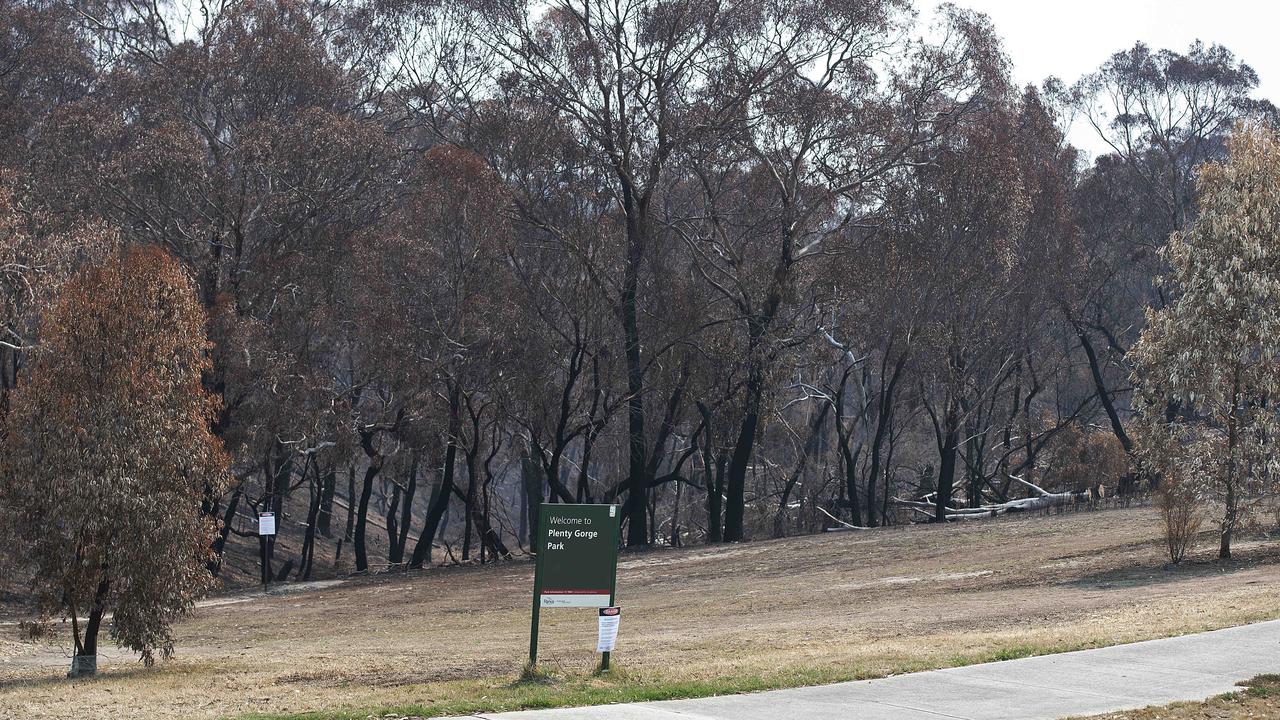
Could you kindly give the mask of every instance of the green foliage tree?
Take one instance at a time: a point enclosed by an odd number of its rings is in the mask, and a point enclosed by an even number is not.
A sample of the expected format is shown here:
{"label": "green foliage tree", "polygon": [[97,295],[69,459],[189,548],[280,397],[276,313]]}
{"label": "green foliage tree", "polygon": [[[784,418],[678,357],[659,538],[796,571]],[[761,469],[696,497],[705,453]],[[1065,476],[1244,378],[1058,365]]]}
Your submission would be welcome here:
{"label": "green foliage tree", "polygon": [[171,622],[188,611],[213,580],[206,566],[214,527],[201,513],[201,499],[223,490],[228,464],[220,443],[209,431],[218,405],[200,382],[209,365],[204,313],[192,284],[176,260],[153,245],[130,248],[117,259],[81,271],[64,286],[44,318],[41,337],[27,381],[12,394],[0,488],[0,535],[7,546],[19,548],[39,612],[46,621],[59,617],[71,620],[75,651],[70,676],[96,673],[97,638],[103,619],[110,613],[110,635],[119,645],[140,653],[146,665],[172,653]]}
{"label": "green foliage tree", "polygon": [[1280,461],[1274,446],[1280,427],[1276,397],[1280,394],[1280,210],[1280,139],[1275,130],[1259,124],[1241,123],[1230,140],[1228,161],[1203,165],[1198,182],[1200,216],[1189,229],[1173,233],[1162,251],[1171,270],[1160,282],[1172,299],[1163,309],[1147,311],[1148,325],[1133,352],[1138,390],[1136,398],[1140,455],[1164,482],[1221,505],[1219,558],[1230,558],[1232,538],[1243,512],[1275,490]]}

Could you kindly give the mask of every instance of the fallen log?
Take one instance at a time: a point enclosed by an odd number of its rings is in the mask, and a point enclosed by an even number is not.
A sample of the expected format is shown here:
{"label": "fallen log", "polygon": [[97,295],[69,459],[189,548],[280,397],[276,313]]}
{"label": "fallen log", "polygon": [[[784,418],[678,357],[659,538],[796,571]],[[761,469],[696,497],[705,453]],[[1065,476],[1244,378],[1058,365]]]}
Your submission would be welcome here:
{"label": "fallen log", "polygon": [[[1051,493],[1036,485],[1014,475],[1007,475],[1008,478],[1022,484],[1037,495],[1031,497],[1018,499],[970,508],[960,508],[944,507],[945,520],[952,521],[986,519],[1013,512],[1026,512],[1089,501],[1089,492],[1076,492],[1072,491]],[[895,504],[926,515],[933,520],[937,506],[930,502],[906,500],[894,498]]]}
{"label": "fallen log", "polygon": [[817,506],[818,510],[834,522],[838,523],[842,527],[827,527],[824,532],[839,532],[844,531],[867,530],[873,529],[868,527],[856,526],[838,519],[821,507]]}

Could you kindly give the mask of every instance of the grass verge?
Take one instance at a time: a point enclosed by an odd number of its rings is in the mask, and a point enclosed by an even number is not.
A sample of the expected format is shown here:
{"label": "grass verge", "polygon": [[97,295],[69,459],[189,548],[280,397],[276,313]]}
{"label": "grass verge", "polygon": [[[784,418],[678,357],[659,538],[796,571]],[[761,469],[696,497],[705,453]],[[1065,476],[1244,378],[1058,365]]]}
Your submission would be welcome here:
{"label": "grass verge", "polygon": [[671,679],[615,666],[606,674],[569,673],[525,666],[516,680],[499,678],[441,683],[424,686],[422,703],[299,713],[255,713],[238,716],[238,720],[367,720],[381,718],[409,719],[497,712],[695,698],[870,679],[927,670],[1007,660],[1093,648],[1107,643],[1085,643],[1041,646],[1021,645],[927,661],[906,661],[887,670],[862,671],[836,668],[791,669],[772,673],[735,675],[709,679]]}
{"label": "grass verge", "polygon": [[1254,720],[1280,717],[1280,674],[1265,674],[1240,683],[1244,690],[1211,698],[1202,702],[1185,702],[1096,716],[1078,720]]}

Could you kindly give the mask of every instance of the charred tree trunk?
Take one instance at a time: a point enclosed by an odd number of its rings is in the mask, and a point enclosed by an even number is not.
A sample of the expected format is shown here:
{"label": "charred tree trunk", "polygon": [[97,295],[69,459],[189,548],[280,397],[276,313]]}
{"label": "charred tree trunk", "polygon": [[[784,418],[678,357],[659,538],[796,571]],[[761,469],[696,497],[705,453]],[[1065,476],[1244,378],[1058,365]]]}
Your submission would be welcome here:
{"label": "charred tree trunk", "polygon": [[481,503],[472,509],[472,521],[477,530],[477,534],[481,540],[482,556],[482,562],[486,550],[492,558],[507,558],[511,556],[511,552],[504,543],[499,532],[491,524],[489,512],[489,500],[487,492],[482,492],[483,497]]}
{"label": "charred tree trunk", "polygon": [[627,546],[647,545],[649,538],[646,525],[649,479],[646,474],[646,410],[644,400],[644,365],[642,360],[638,318],[638,300],[639,272],[644,259],[645,234],[644,217],[647,211],[645,199],[636,197],[628,179],[623,177],[623,203],[627,218],[627,254],[623,277],[620,311],[624,338],[628,399],[628,457]]}
{"label": "charred tree trunk", "polygon": [[971,427],[965,442],[966,448],[966,464],[967,486],[966,494],[969,507],[980,507],[983,503],[982,495],[984,454],[978,436],[976,428]]}
{"label": "charred tree trunk", "polygon": [[862,526],[862,515],[859,502],[859,494],[857,472],[857,460],[862,448],[855,451],[852,447],[854,426],[846,425],[845,400],[850,378],[855,367],[851,364],[844,368],[833,404],[836,413],[835,424],[839,464],[842,472],[842,495],[850,510],[850,523],[854,526]]}
{"label": "charred tree trunk", "polygon": [[393,481],[392,496],[387,505],[384,521],[385,528],[388,538],[388,562],[392,565],[400,565],[403,561],[403,547],[399,542],[399,514],[401,498],[403,493],[401,486]]}
{"label": "charred tree trunk", "polygon": [[361,430],[360,435],[360,442],[368,460],[368,465],[365,471],[356,512],[354,534],[354,548],[356,559],[356,572],[363,572],[368,570],[366,535],[369,504],[375,479],[381,470],[385,459],[375,445],[376,430]]}
{"label": "charred tree trunk", "polygon": [[[300,555],[298,574],[299,579],[310,579],[316,537],[317,525],[323,491],[322,485],[323,481],[319,466],[313,457],[309,459],[315,470],[312,482],[312,491],[309,498],[308,513],[303,545]],[[304,476],[307,470],[304,465]]]}
{"label": "charred tree trunk", "polygon": [[332,537],[332,526],[333,507],[336,488],[336,476],[337,472],[336,463],[331,463],[323,477],[319,507],[316,521],[317,531],[326,538]]}
{"label": "charred tree trunk", "polygon": [[355,473],[355,465],[349,465],[348,469],[347,488],[347,512],[345,532],[343,538],[349,542],[353,540],[355,510],[356,506]]}
{"label": "charred tree trunk", "polygon": [[941,522],[946,520],[948,508],[951,504],[953,492],[959,439],[958,416],[955,400],[948,398],[946,411],[943,420],[942,435],[939,448],[940,459],[935,501],[935,521]]}
{"label": "charred tree trunk", "polygon": [[[536,509],[530,486],[531,480],[527,452],[522,450],[520,461],[520,481],[519,485],[520,499],[519,525],[517,535],[517,543],[523,549],[526,542],[530,543],[529,548],[533,549],[532,543],[536,534],[532,526],[536,521]],[[541,502],[540,497],[537,502]]]}
{"label": "charred tree trunk", "polygon": [[496,429],[498,423],[494,423],[495,430],[491,436],[488,452],[483,464],[484,478],[481,488],[481,512],[476,518],[482,540],[481,549],[483,563],[486,547],[493,558],[509,558],[511,554],[501,538],[501,532],[492,528],[491,519],[491,496],[490,489],[494,479],[492,464],[493,460],[500,452],[502,443]]}
{"label": "charred tree trunk", "polygon": [[669,545],[672,547],[679,547],[682,545],[679,532],[680,520],[682,490],[683,484],[681,481],[676,481],[676,486],[674,507],[672,517],[672,522],[669,537]]}
{"label": "charred tree trunk", "polygon": [[645,448],[644,413],[641,381],[632,378],[629,372],[629,391],[632,395],[628,402],[628,447],[629,469],[628,483],[627,546],[638,546],[646,544],[648,540],[646,525],[648,482],[645,476]]}
{"label": "charred tree trunk", "polygon": [[722,492],[723,463],[717,460],[713,446],[713,437],[711,413],[705,404],[698,402],[697,407],[703,418],[704,436],[702,447],[702,456],[706,490],[707,530],[707,542],[712,543],[722,542]]}
{"label": "charred tree trunk", "polygon": [[1089,336],[1088,332],[1076,324],[1077,335],[1086,354],[1089,364],[1091,375],[1101,403],[1106,413],[1113,431],[1126,453],[1133,453],[1134,446],[1123,425],[1114,404],[1111,394],[1107,389],[1100,362]]}
{"label": "charred tree trunk", "polygon": [[757,363],[752,369],[745,390],[745,411],[729,464],[725,492],[725,516],[723,542],[736,542],[742,540],[744,536],[746,474],[752,454],[759,423],[759,409],[763,387],[761,371]]}
{"label": "charred tree trunk", "polygon": [[243,484],[239,483],[234,490],[223,514],[221,524],[218,530],[218,534],[212,546],[213,556],[208,563],[208,569],[214,577],[218,576],[222,567],[224,550],[231,531],[237,509],[243,493]]}
{"label": "charred tree trunk", "polygon": [[890,524],[889,508],[891,495],[895,490],[891,481],[894,477],[893,465],[894,453],[896,448],[897,434],[893,425],[894,416],[892,412],[889,417],[890,427],[888,433],[888,448],[886,453],[883,474],[883,484],[884,490],[882,494],[880,515],[884,525]]}
{"label": "charred tree trunk", "polygon": [[851,449],[851,439],[847,434],[839,440],[841,456],[841,463],[844,473],[845,494],[849,505],[851,524],[855,526],[862,526],[862,514],[859,501],[858,479],[856,470],[861,447],[856,450]]}
{"label": "charred tree trunk", "polygon": [[1231,560],[1231,546],[1237,519],[1237,502],[1235,490],[1235,483],[1233,478],[1228,478],[1226,483],[1225,510],[1220,530],[1220,544],[1218,556],[1220,560]]}
{"label": "charred tree trunk", "polygon": [[[268,490],[264,506],[273,513],[276,520],[277,535],[283,531],[285,524],[284,499],[289,492],[293,465],[291,453],[282,445],[277,442],[265,459],[264,472]],[[276,536],[268,536],[265,540],[262,557],[264,584],[275,577],[272,570]]]}
{"label": "charred tree trunk", "polygon": [[434,539],[441,526],[442,521],[453,493],[454,477],[456,467],[457,445],[461,427],[461,380],[455,380],[450,388],[449,411],[448,441],[446,446],[445,459],[439,491],[435,493],[425,519],[424,528],[418,539],[410,563],[411,568],[417,569],[432,561]]}
{"label": "charred tree trunk", "polygon": [[413,505],[416,495],[420,463],[419,454],[415,452],[412,458],[405,489],[402,495],[400,513],[397,523],[398,532],[394,540],[398,558],[394,561],[398,564],[404,562],[404,556],[413,519]]}
{"label": "charred tree trunk", "polygon": [[[867,527],[877,527],[878,521],[876,510],[876,489],[882,466],[882,454],[883,444],[892,413],[897,384],[901,376],[907,357],[906,353],[902,353],[894,365],[888,381],[882,380],[882,390],[878,399],[876,428],[870,450],[870,467],[867,478],[866,496],[867,518]],[[882,378],[888,362],[882,362]]]}
{"label": "charred tree trunk", "polygon": [[649,526],[649,545],[656,544],[658,528],[658,522],[656,510],[660,489],[654,486],[649,493],[649,502],[647,511]]}
{"label": "charred tree trunk", "polygon": [[476,453],[469,448],[466,455],[467,478],[468,482],[464,503],[464,526],[462,550],[462,560],[466,561],[470,559],[473,532],[475,524],[474,519],[477,495],[476,462]]}
{"label": "charred tree trunk", "polygon": [[595,438],[595,431],[589,431],[584,435],[582,455],[576,490],[577,502],[589,504],[593,502],[590,481],[589,471],[593,446]]}

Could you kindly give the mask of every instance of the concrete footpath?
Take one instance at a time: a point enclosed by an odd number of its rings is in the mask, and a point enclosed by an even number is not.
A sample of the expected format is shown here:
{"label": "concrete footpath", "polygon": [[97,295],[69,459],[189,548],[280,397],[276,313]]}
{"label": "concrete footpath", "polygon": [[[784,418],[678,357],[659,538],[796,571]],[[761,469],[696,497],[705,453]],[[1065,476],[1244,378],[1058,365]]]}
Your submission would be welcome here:
{"label": "concrete footpath", "polygon": [[1191,635],[1083,651],[896,676],[882,679],[709,698],[478,715],[486,720],[799,720],[817,719],[884,720],[936,720],[943,717],[970,720],[1048,720],[1206,698],[1238,689],[1234,684],[1260,674],[1280,672],[1280,620]]}

